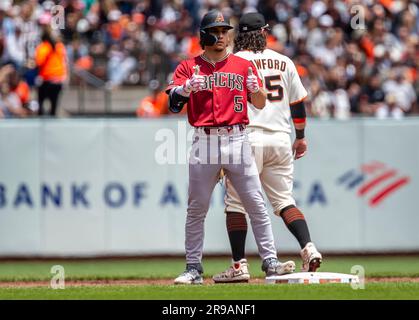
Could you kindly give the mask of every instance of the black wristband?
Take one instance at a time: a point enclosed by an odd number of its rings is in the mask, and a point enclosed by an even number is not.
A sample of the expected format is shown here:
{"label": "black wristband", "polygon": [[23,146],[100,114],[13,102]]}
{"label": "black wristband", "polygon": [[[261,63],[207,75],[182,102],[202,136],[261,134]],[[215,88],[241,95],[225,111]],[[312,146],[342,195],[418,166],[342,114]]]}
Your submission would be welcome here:
{"label": "black wristband", "polygon": [[295,130],[296,134],[296,139],[303,139],[305,136],[304,129],[297,129]]}
{"label": "black wristband", "polygon": [[176,90],[171,89],[173,90],[169,92],[169,110],[174,113],[178,113],[182,110],[184,105],[188,102],[189,98],[190,97],[185,97],[177,93]]}

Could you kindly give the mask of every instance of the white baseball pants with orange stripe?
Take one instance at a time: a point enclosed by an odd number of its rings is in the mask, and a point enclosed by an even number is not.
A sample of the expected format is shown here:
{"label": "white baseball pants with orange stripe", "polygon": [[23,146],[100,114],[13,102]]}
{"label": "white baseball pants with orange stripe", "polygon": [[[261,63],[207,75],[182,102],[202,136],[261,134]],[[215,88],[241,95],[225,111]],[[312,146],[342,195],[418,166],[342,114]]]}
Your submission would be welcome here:
{"label": "white baseball pants with orange stripe", "polygon": [[[284,132],[275,132],[256,130],[249,130],[249,140],[251,144],[260,178],[261,183],[266,195],[272,206],[275,214],[279,216],[280,211],[284,208],[290,205],[295,205],[295,201],[292,195],[293,189],[293,159],[291,139],[289,134]],[[247,213],[241,202],[240,198],[230,180],[226,176],[226,181],[225,212],[234,212]]]}

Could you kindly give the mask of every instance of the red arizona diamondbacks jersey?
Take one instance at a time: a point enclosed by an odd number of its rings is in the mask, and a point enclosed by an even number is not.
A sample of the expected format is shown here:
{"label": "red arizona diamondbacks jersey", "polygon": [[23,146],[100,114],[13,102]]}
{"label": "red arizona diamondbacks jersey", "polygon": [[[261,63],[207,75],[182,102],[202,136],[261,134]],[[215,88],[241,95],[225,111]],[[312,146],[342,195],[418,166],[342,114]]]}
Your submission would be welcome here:
{"label": "red arizona diamondbacks jersey", "polygon": [[[187,79],[191,78],[194,72],[193,66],[200,65],[200,70],[199,74],[204,76],[205,80],[204,90],[191,93],[187,107],[189,123],[194,127],[209,126],[224,126],[238,124],[249,124],[247,112],[248,91],[246,86],[246,82],[248,74],[248,68],[252,66],[253,74],[257,76],[257,71],[254,65],[249,61],[232,54],[227,54],[223,60],[219,61],[214,64],[208,61],[202,55],[191,59],[182,61],[175,70],[172,80],[166,90],[167,91],[176,86],[183,85]],[[259,85],[262,86],[261,80],[258,78]]]}

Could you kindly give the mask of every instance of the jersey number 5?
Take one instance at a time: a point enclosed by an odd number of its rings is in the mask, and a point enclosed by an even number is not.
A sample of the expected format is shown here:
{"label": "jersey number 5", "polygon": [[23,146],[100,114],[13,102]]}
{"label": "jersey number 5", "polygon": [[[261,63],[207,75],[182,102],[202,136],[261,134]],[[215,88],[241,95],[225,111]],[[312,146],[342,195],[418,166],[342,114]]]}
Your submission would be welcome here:
{"label": "jersey number 5", "polygon": [[243,96],[234,96],[234,111],[237,112],[242,112],[243,110]]}
{"label": "jersey number 5", "polygon": [[283,87],[279,84],[275,84],[275,81],[280,81],[282,76],[278,75],[274,75],[272,76],[267,76],[264,78],[265,82],[266,88],[269,91],[267,95],[267,99],[270,101],[281,101],[283,98]]}

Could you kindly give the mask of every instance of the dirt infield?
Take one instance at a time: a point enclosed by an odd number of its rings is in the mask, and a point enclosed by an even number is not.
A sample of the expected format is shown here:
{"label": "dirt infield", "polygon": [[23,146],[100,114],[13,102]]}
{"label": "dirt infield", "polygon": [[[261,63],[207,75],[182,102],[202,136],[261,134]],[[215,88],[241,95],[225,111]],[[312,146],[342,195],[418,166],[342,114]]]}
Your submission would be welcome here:
{"label": "dirt infield", "polygon": [[[65,287],[105,286],[133,286],[156,285],[173,285],[173,279],[138,279],[134,280],[71,280],[65,281]],[[19,288],[42,287],[50,287],[50,281],[9,281],[7,282],[0,282],[0,288]],[[366,278],[366,283],[405,282],[414,282],[419,283],[419,277],[375,277],[373,278]],[[265,284],[265,278],[250,279],[250,284]],[[203,285],[214,285],[213,281],[206,279]]]}

